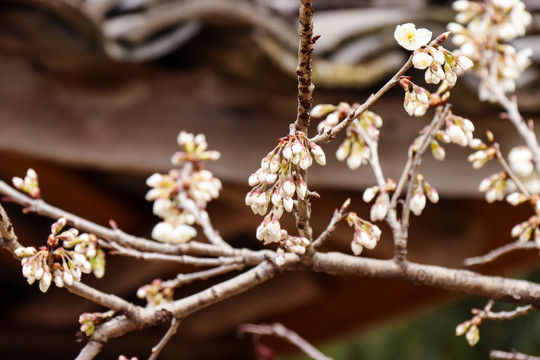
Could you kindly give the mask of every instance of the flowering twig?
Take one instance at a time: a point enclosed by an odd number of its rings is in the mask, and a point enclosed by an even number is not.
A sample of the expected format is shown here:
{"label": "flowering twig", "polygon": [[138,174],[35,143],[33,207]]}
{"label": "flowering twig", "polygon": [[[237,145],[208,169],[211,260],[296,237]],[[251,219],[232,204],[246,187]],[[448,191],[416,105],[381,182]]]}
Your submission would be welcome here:
{"label": "flowering twig", "polygon": [[149,360],[153,360],[157,359],[159,354],[165,346],[167,343],[177,331],[178,328],[180,324],[179,320],[175,318],[171,319],[171,324],[168,330],[164,336],[157,345],[152,348],[152,353],[150,357],[149,356]]}
{"label": "flowering twig", "polygon": [[[388,224],[392,227],[394,233],[395,255],[395,260],[401,263],[406,259],[410,206],[413,192],[415,188],[415,183],[424,154],[434,138],[437,132],[442,126],[449,109],[448,103],[445,107],[439,107],[431,123],[428,127],[426,132],[421,138],[419,146],[415,153],[410,156],[404,168],[399,181],[396,186],[396,189],[390,201],[390,205],[387,220]],[[397,222],[397,203],[407,181],[409,181],[409,186],[407,191],[406,198],[403,204],[401,221]]]}
{"label": "flowering twig", "polygon": [[389,90],[396,85],[399,79],[412,65],[412,55],[408,60],[396,74],[379,90],[374,94],[373,94],[359,107],[337,125],[330,130],[319,134],[309,140],[317,144],[325,143],[335,138],[338,133],[346,129],[348,125],[366,111]]}
{"label": "flowering twig", "polygon": [[527,242],[523,242],[519,240],[514,242],[507,244],[495,249],[484,255],[468,258],[464,260],[464,265],[469,266],[489,263],[494,261],[499,258],[499,257],[508,253],[520,250],[527,250],[532,249],[539,250],[538,245],[534,242],[531,241]]}
{"label": "flowering twig", "polygon": [[279,323],[269,325],[265,324],[244,324],[240,326],[238,330],[239,334],[250,334],[259,336],[266,335],[276,336],[286,340],[300,349],[311,358],[317,360],[332,360],[328,358],[312,345],[296,333],[290,330],[281,324]]}
{"label": "flowering twig", "polygon": [[492,350],[489,355],[491,360],[540,360],[540,357],[533,356],[513,351],[512,352],[508,352],[497,350]]}
{"label": "flowering twig", "polygon": [[496,98],[499,103],[506,111],[506,116],[515,127],[528,146],[534,154],[533,160],[535,164],[536,173],[540,178],[540,147],[535,133],[532,128],[532,124],[527,124],[520,113],[516,99],[509,99],[507,95],[499,87],[494,79],[486,76],[482,79],[489,85],[490,90]]}

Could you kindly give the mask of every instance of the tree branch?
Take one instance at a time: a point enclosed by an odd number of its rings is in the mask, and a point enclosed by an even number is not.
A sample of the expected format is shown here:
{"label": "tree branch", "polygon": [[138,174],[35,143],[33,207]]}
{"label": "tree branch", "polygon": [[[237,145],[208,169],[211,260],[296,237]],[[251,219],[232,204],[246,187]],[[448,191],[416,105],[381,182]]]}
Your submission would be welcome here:
{"label": "tree branch", "polygon": [[339,253],[315,253],[311,269],[336,275],[352,275],[364,277],[405,281],[415,284],[486,297],[499,301],[520,304],[529,304],[540,308],[540,285],[528,281],[511,279],[494,276],[487,276],[465,270],[447,268],[431,265],[426,265],[409,262],[401,265],[392,260],[384,260],[356,257]]}
{"label": "tree branch", "polygon": [[538,246],[534,241],[522,242],[518,240],[512,243],[507,244],[495,249],[484,255],[468,258],[464,260],[464,266],[470,266],[474,265],[485,264],[494,261],[503,255],[512,252],[519,250],[527,250],[532,249],[539,250]]}
{"label": "tree branch", "polygon": [[240,326],[238,332],[242,334],[268,335],[280,337],[286,340],[297,347],[314,360],[330,360],[332,359],[327,357],[312,345],[296,333],[290,330],[281,324],[279,322],[271,325],[262,324],[258,325],[254,324],[244,324]]}
{"label": "tree branch", "polygon": [[159,354],[165,346],[170,339],[175,335],[180,324],[180,321],[175,318],[171,319],[171,324],[168,330],[164,336],[158,344],[152,348],[152,353],[148,360],[156,360]]}

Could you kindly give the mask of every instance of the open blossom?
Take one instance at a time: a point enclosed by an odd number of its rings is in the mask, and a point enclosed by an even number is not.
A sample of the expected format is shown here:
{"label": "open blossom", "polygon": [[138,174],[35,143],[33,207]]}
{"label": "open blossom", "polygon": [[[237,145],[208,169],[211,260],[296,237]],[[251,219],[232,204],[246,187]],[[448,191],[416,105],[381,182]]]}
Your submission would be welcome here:
{"label": "open blossom", "polygon": [[155,240],[175,244],[185,243],[195,237],[198,232],[191,226],[197,221],[192,208],[199,209],[202,213],[209,202],[218,197],[222,187],[220,180],[213,175],[210,171],[204,168],[205,161],[219,159],[219,152],[207,150],[208,146],[204,134],[196,135],[182,131],[178,136],[178,144],[183,149],[172,156],[172,164],[180,165],[180,169],[171,169],[168,174],[155,173],[148,178],[146,182],[150,189],[145,196],[148,201],[154,201],[153,213],[164,220],[155,226],[152,232],[152,236]]}
{"label": "open blossom", "polygon": [[411,23],[407,23],[405,24],[397,26],[394,33],[394,37],[400,45],[406,49],[411,51],[415,50],[424,45],[427,45],[431,39],[432,35],[431,31],[424,28],[416,29],[415,25]]}

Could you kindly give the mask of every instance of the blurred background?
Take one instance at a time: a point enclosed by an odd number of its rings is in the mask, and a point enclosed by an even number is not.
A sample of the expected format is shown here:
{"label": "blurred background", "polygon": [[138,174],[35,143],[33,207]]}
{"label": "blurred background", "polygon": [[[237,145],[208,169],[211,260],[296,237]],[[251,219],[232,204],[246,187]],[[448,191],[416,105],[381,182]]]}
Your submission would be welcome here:
{"label": "blurred background", "polygon": [[[209,213],[220,234],[235,247],[261,248],[253,234],[261,219],[243,204],[249,175],[259,167],[260,159],[285,135],[296,114],[297,1],[285,0],[1,0],[0,9],[0,178],[7,182],[32,167],[38,172],[45,201],[106,226],[113,218],[124,232],[147,237],[158,219],[152,215],[151,204],[145,201],[145,179],[155,172],[168,172],[171,155],[177,150],[176,137],[181,130],[206,134],[210,148],[221,152],[222,158],[208,167],[224,182],[220,198],[209,205]],[[538,328],[538,316],[482,326],[480,343],[472,350],[453,333],[456,325],[470,317],[470,307],[484,307],[485,299],[467,299],[452,293],[396,282],[291,272],[184,319],[178,333],[161,354],[163,359],[253,359],[250,339],[237,339],[236,327],[243,322],[280,322],[339,359],[485,359],[491,347],[540,354],[533,340]],[[314,103],[363,102],[400,68],[409,55],[393,39],[394,26],[410,21],[439,35],[454,16],[450,1],[338,0],[315,0],[315,33],[322,35],[316,46],[314,68]],[[500,170],[496,164],[475,171],[466,160],[468,150],[448,145],[443,164],[427,156],[421,172],[442,196],[438,206],[428,205],[421,217],[411,219],[410,260],[460,268],[464,258],[479,255],[511,241],[510,228],[532,215],[526,206],[515,208],[503,203],[488,205],[476,188],[483,177]],[[22,278],[20,264],[4,251],[0,255],[0,357],[6,359],[74,359],[82,345],[75,342],[78,314],[104,310],[55,287],[45,295]],[[367,166],[353,172],[333,157],[340,140],[326,146],[327,166],[310,169],[310,184],[322,197],[313,202],[313,224],[316,234],[324,229],[335,209],[351,196],[352,210],[367,218],[370,206],[361,202],[362,191],[375,182]],[[380,147],[382,164],[386,177],[398,178],[406,158],[407,149],[429,118],[411,118],[403,111],[403,90],[394,88],[371,109],[383,117]],[[86,275],[89,284],[142,304],[135,296],[137,288],[158,277],[167,279],[194,268],[108,257],[105,277],[99,281]],[[505,152],[520,142],[512,127],[499,118],[500,107],[477,102],[475,77],[461,77],[452,95],[455,113],[474,120],[479,138],[489,128],[501,142]],[[515,42],[516,48],[533,47],[533,64],[519,83],[519,105],[525,116],[539,119],[540,1],[525,1],[534,18],[527,36]],[[106,345],[100,359],[115,359],[121,354],[145,358],[167,329],[162,327],[129,334]],[[538,278],[536,252],[519,252],[472,270],[488,274]],[[51,220],[21,213],[20,207],[4,202],[22,244],[39,246],[46,241]],[[343,225],[323,249],[350,252],[351,231]],[[385,226],[379,247],[361,255],[387,259],[394,254]],[[267,340],[279,354],[294,356],[294,350],[281,341]],[[178,297],[200,291],[209,283],[189,285],[176,291]],[[413,78],[424,75],[412,70]]]}

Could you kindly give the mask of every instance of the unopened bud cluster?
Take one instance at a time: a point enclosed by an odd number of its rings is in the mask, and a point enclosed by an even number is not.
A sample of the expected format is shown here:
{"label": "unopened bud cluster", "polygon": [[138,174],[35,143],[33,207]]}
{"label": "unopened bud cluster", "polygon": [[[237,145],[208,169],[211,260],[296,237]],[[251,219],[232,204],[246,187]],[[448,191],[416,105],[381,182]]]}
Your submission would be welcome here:
{"label": "unopened bud cluster", "polygon": [[435,204],[439,201],[439,196],[437,190],[427,182],[421,174],[418,174],[414,180],[414,186],[412,191],[412,195],[409,206],[411,211],[414,214],[418,216],[421,214],[426,205],[426,196],[431,203]]}
{"label": "unopened bud cluster", "polygon": [[396,187],[396,182],[392,179],[388,179],[386,185],[385,183],[384,191],[379,191],[381,190],[379,186],[370,187],[365,190],[363,194],[363,200],[367,203],[371,202],[375,197],[377,198],[371,208],[370,215],[371,221],[378,221],[383,220],[386,216],[388,211],[389,203],[388,193],[394,191]]}
{"label": "unopened bud cluster", "polygon": [[508,156],[508,162],[511,169],[526,190],[531,194],[540,194],[540,180],[537,175],[534,160],[534,156],[531,149],[526,146],[518,146],[511,149]]}
{"label": "unopened bud cluster", "polygon": [[219,159],[219,152],[206,150],[208,146],[204,134],[195,135],[182,131],[179,135],[177,141],[182,150],[174,154],[172,158],[173,165],[179,165],[179,169],[170,170],[168,174],[155,173],[147,179],[146,183],[151,188],[146,195],[147,201],[154,201],[153,213],[164,220],[155,226],[152,232],[152,237],[158,241],[175,244],[185,243],[197,235],[197,231],[192,226],[195,222],[195,217],[189,212],[185,210],[185,201],[192,201],[199,209],[205,209],[208,202],[218,197],[222,186],[220,181],[208,170],[204,169],[205,161]]}
{"label": "unopened bud cluster", "polygon": [[87,337],[88,336],[92,335],[97,325],[99,325],[111,318],[114,314],[113,310],[102,313],[100,312],[88,313],[84,313],[80,315],[78,321],[80,325],[80,331],[84,333]]}
{"label": "unopened bud cluster", "polygon": [[37,199],[41,197],[41,192],[39,186],[37,173],[31,168],[27,170],[26,177],[25,175],[24,179],[17,177],[13,177],[12,180],[14,187],[27,194],[32,198]]}
{"label": "unopened bud cluster", "polygon": [[[531,23],[532,17],[526,10],[523,2],[518,0],[489,0],[485,2],[459,1],[454,2],[453,7],[457,11],[456,22],[448,24],[448,29],[454,33],[453,40],[454,44],[459,47],[459,52],[467,56],[480,65],[477,69],[483,77],[489,77],[497,82],[497,86],[505,92],[515,92],[515,81],[530,64],[530,57],[533,51],[529,48],[518,51],[512,46],[506,43],[512,41],[517,37],[525,34],[526,27]],[[485,82],[481,82],[479,90],[480,100],[497,101],[490,88]]]}
{"label": "unopened bud cluster", "polygon": [[169,287],[163,286],[163,281],[160,279],[154,279],[151,283],[143,286],[138,289],[137,293],[137,297],[141,299],[146,299],[148,305],[153,306],[162,305],[173,301],[174,290]]}
{"label": "unopened bud cluster", "polygon": [[[33,284],[36,280],[39,281],[39,287],[42,292],[46,292],[53,281],[57,287],[63,287],[65,284],[72,285],[74,281],[80,281],[82,273],[91,273],[93,269],[96,276],[102,276],[104,272],[104,268],[105,262],[101,260],[98,249],[93,250],[90,248],[96,246],[97,242],[91,245],[82,245],[92,236],[88,234],[79,234],[77,230],[72,228],[66,231],[62,231],[66,224],[66,218],[61,218],[51,226],[51,233],[47,241],[47,246],[43,246],[38,249],[34,247],[22,247],[15,250],[15,254],[21,258],[22,269],[23,275],[27,280],[29,284]],[[96,267],[94,267],[87,256],[94,255],[91,259]],[[67,250],[72,247],[74,250]]]}
{"label": "unopened bud cluster", "polygon": [[295,193],[299,199],[305,200],[307,194],[307,186],[302,176],[302,172],[311,166],[314,158],[320,165],[325,165],[326,159],[321,147],[310,141],[302,131],[279,140],[279,144],[261,160],[261,167],[249,177],[249,185],[254,188],[246,196],[245,201],[246,205],[250,206],[253,212],[262,216],[266,215],[271,206],[272,210],[265,218],[257,230],[257,238],[266,242],[277,242],[281,237],[279,221],[284,211],[292,212],[294,205],[294,199]]}
{"label": "unopened bud cluster", "polygon": [[520,242],[525,242],[529,241],[532,237],[538,246],[540,246],[540,228],[539,230],[540,220],[538,215],[532,215],[528,220],[514,226],[511,231],[511,237],[518,238]]}
{"label": "unopened bud cluster", "polygon": [[[379,140],[379,129],[383,124],[382,119],[380,116],[370,111],[365,111],[346,128],[346,138],[336,152],[336,156],[339,161],[346,161],[348,167],[353,170],[359,168],[362,164],[366,164],[369,160],[371,155],[371,150],[365,140],[376,142]],[[366,135],[369,139],[365,139]]]}
{"label": "unopened bud cluster", "polygon": [[351,243],[351,249],[355,255],[359,256],[365,247],[370,250],[374,249],[380,239],[381,231],[379,227],[367,221],[362,219],[354,212],[349,212],[345,217],[346,222],[349,226],[354,228],[354,235],[353,240]]}
{"label": "unopened bud cluster", "polygon": [[465,335],[466,340],[469,346],[473,346],[477,344],[480,339],[479,326],[482,322],[482,318],[479,316],[475,316],[471,319],[459,324],[456,328],[456,336],[460,336]]}

